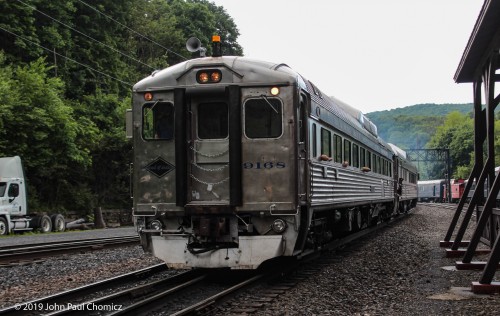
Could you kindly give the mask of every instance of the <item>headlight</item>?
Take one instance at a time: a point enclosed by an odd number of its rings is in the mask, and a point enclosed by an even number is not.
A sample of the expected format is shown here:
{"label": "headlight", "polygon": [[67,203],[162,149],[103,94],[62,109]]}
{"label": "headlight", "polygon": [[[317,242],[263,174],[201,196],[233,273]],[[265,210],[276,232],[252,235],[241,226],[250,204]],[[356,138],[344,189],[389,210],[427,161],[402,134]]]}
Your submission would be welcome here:
{"label": "headlight", "polygon": [[272,230],[277,233],[279,234],[283,233],[286,229],[287,226],[285,221],[281,219],[276,219],[271,226]]}
{"label": "headlight", "polygon": [[158,231],[162,230],[162,223],[158,220],[154,220],[149,223],[149,228],[151,229],[158,230]]}

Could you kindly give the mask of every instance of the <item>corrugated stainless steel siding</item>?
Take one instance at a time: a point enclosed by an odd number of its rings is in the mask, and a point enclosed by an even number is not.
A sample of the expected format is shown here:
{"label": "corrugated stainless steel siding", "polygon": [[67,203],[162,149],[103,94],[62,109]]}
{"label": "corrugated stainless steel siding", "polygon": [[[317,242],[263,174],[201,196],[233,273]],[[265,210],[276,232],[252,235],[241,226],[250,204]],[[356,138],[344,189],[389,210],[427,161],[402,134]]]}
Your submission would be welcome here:
{"label": "corrugated stainless steel siding", "polygon": [[376,174],[369,172],[367,173],[350,168],[337,167],[318,164],[310,164],[310,177],[311,181],[310,194],[311,205],[319,204],[355,202],[365,200],[389,199],[393,197],[393,181]]}

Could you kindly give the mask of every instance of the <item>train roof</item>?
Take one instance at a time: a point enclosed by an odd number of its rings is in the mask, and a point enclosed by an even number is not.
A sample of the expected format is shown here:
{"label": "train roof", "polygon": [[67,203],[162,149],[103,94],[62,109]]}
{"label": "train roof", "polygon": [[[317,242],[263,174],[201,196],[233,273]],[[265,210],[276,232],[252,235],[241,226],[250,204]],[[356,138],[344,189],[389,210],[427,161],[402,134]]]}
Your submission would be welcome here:
{"label": "train roof", "polygon": [[436,180],[423,180],[416,182],[419,184],[417,185],[434,184],[441,184],[446,182],[446,180],[444,179],[440,179]]}
{"label": "train roof", "polygon": [[234,74],[233,78],[236,82],[244,84],[255,84],[264,83],[269,84],[269,82],[285,84],[296,84],[299,74],[285,64],[280,64],[236,56],[224,56],[222,57],[209,57],[192,59],[169,67],[162,70],[153,72],[150,76],[138,82],[133,88],[134,91],[143,91],[152,90],[176,86],[177,87],[187,85],[184,79],[184,75],[188,72],[193,69],[210,66],[217,67],[225,67],[230,70]]}

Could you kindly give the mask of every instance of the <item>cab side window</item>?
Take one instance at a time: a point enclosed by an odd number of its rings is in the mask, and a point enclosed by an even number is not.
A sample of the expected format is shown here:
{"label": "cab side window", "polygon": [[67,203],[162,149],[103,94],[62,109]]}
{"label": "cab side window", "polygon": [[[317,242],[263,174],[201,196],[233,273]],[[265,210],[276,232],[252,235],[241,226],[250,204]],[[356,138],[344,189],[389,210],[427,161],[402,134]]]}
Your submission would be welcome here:
{"label": "cab side window", "polygon": [[174,108],[172,103],[166,102],[156,102],[152,103],[146,103],[143,107],[143,121],[142,128],[143,126],[142,135],[145,140],[152,140],[156,139],[165,140],[173,139],[174,135]]}

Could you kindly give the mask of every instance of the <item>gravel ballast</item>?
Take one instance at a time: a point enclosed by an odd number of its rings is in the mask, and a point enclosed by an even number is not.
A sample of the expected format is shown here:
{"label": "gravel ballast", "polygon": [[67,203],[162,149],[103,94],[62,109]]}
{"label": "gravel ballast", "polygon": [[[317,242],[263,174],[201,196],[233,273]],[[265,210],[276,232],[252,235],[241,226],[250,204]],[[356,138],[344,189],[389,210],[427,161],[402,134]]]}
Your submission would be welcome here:
{"label": "gravel ballast", "polygon": [[[290,291],[280,296],[264,309],[259,311],[254,315],[500,315],[500,295],[473,295],[470,289],[472,281],[478,281],[483,271],[457,271],[453,265],[462,258],[446,258],[445,249],[439,247],[439,241],[443,239],[455,211],[434,206],[426,206],[420,205],[406,218],[346,248],[347,251],[339,252],[340,260],[336,260],[330,265],[323,267],[317,275],[299,283]],[[476,222],[472,222],[466,235],[470,236]],[[487,255],[474,260],[487,261]],[[497,271],[494,280],[500,279]]]}
{"label": "gravel ballast", "polygon": [[[454,266],[458,258],[446,258],[444,249],[439,247],[453,215],[453,210],[432,206],[419,205],[410,215],[370,236],[355,242],[337,253],[331,263],[321,265],[312,276],[300,280],[287,292],[267,303],[251,315],[500,315],[500,295],[473,295],[470,290],[471,282],[479,280],[483,271],[455,271]],[[95,251],[83,254],[61,256],[49,259],[37,264],[0,268],[0,308],[38,298],[159,263],[158,259],[144,253],[138,245],[115,249]],[[229,305],[238,306],[238,299],[243,304],[258,298],[258,293],[241,294]],[[218,310],[220,314],[234,315],[234,311],[224,307]],[[487,255],[473,259],[487,261]],[[500,279],[498,272],[493,280]]]}

